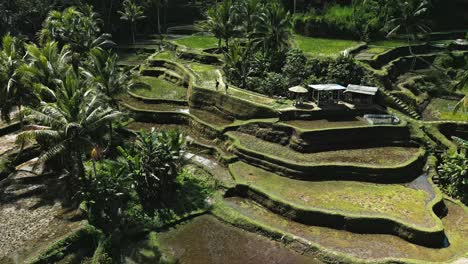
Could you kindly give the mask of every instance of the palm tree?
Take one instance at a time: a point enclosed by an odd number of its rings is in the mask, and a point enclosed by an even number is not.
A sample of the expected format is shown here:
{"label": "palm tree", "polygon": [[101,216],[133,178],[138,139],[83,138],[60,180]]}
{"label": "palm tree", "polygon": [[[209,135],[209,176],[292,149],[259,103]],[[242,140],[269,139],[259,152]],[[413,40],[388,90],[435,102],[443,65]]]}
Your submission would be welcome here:
{"label": "palm tree", "polygon": [[21,107],[32,95],[32,91],[28,86],[24,84],[21,72],[19,69],[23,66],[23,57],[24,55],[23,42],[19,39],[7,34],[2,39],[0,53],[0,105],[1,119],[10,122],[10,116],[16,106],[20,111],[19,117],[22,125],[23,121],[21,111]]}
{"label": "palm tree", "polygon": [[39,159],[41,163],[52,159],[61,160],[65,168],[69,169],[74,180],[85,177],[85,171],[83,161],[83,155],[91,150],[97,145],[104,144],[106,127],[110,120],[115,120],[120,117],[121,113],[103,104],[98,95],[94,94],[89,88],[85,86],[85,81],[70,68],[55,93],[56,101],[53,103],[42,102],[38,109],[26,108],[25,112],[29,121],[32,125],[28,126],[28,130],[21,133],[18,137],[18,142],[24,142],[35,140],[42,146],[43,151]]}
{"label": "palm tree", "polygon": [[117,94],[130,89],[134,84],[133,80],[129,73],[122,71],[117,64],[118,56],[117,54],[100,48],[95,48],[90,51],[89,56],[89,62],[80,70],[87,78],[89,85],[94,88],[105,96],[107,100],[112,101],[112,97]]}
{"label": "palm tree", "polygon": [[292,34],[292,22],[290,13],[286,11],[283,7],[276,3],[268,4],[265,10],[260,16],[258,26],[253,34],[254,38],[254,45],[258,48],[262,48],[265,53],[271,52],[276,53],[289,47]]}
{"label": "palm tree", "polygon": [[50,12],[43,25],[43,29],[39,33],[40,43],[43,45],[48,42],[53,41],[57,41],[62,45],[70,45],[71,50],[76,53],[81,53],[86,52],[95,47],[110,47],[116,44],[110,40],[111,36],[110,34],[101,34],[101,28],[102,22],[97,13],[93,11],[92,6],[86,5],[79,9],[75,7],[69,7],[62,12],[54,10]]}
{"label": "palm tree", "polygon": [[161,9],[162,8],[166,5],[167,5],[167,0],[145,0],[144,3],[149,13],[153,13],[153,11],[156,15],[156,25],[157,33],[160,34],[162,33],[161,26],[161,21],[160,17]]}
{"label": "palm tree", "polygon": [[386,27],[389,31],[388,32],[387,37],[390,37],[400,32],[401,32],[407,36],[410,55],[414,55],[412,49],[411,45],[411,41],[417,40],[417,33],[426,33],[430,32],[430,28],[426,25],[429,23],[425,17],[428,10],[429,2],[425,0],[418,1],[398,0],[397,2],[398,12],[396,12],[397,16],[392,17],[387,23]]}
{"label": "palm tree", "polygon": [[250,44],[246,47],[242,47],[239,42],[234,42],[230,49],[224,54],[226,65],[225,67],[227,68],[226,73],[229,74],[229,80],[237,80],[241,81],[240,86],[245,89],[247,79],[250,73],[250,68],[249,59],[251,55],[250,48]]}
{"label": "palm tree", "polygon": [[135,41],[136,23],[141,20],[147,17],[144,16],[143,8],[134,1],[136,0],[125,0],[123,3],[123,11],[119,11],[117,12],[121,15],[120,19],[126,21],[128,21],[130,25],[132,38],[132,42],[134,45]]}
{"label": "palm tree", "polygon": [[235,6],[235,12],[234,12],[236,23],[242,25],[243,31],[249,40],[250,43],[250,38],[255,29],[259,19],[260,14],[263,12],[263,5],[257,0],[244,0],[239,2]]}
{"label": "palm tree", "polygon": [[[89,57],[89,61],[85,67],[81,69],[81,73],[86,76],[88,85],[93,88],[103,96],[103,98],[111,107],[118,108],[118,103],[115,101],[114,96],[122,92],[127,91],[133,88],[148,86],[137,81],[127,72],[122,71],[117,64],[118,56],[117,54],[98,48],[90,50]],[[109,147],[112,142],[113,129],[112,122],[109,122]]]}
{"label": "palm tree", "polygon": [[45,43],[43,47],[39,47],[34,44],[29,44],[25,45],[26,55],[24,58],[26,63],[20,66],[19,70],[24,77],[29,86],[34,87],[37,94],[41,97],[45,91],[47,97],[41,99],[47,101],[51,100],[50,95],[54,93],[55,90],[57,90],[62,78],[70,68],[69,65],[72,59],[71,55],[72,53],[68,45],[66,45],[60,48],[58,42],[53,41]]}
{"label": "palm tree", "polygon": [[207,13],[208,18],[207,25],[209,29],[218,40],[218,47],[221,48],[221,43],[223,39],[225,41],[226,49],[229,50],[229,39],[235,34],[234,15],[232,1],[230,0],[225,0],[216,7],[210,8]]}

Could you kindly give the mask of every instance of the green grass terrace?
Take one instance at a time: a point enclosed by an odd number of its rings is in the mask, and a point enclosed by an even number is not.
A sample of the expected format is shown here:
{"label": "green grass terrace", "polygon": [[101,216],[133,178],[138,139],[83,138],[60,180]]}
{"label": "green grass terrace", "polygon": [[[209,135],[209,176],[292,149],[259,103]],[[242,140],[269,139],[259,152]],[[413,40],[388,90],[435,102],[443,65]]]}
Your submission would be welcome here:
{"label": "green grass terrace", "polygon": [[187,89],[183,87],[179,86],[168,81],[166,81],[156,77],[142,76],[138,79],[149,86],[146,89],[145,87],[132,90],[132,94],[133,93],[137,95],[149,98],[165,99],[170,100],[186,100],[187,94]]}
{"label": "green grass terrace", "polygon": [[275,174],[242,162],[237,162],[228,167],[238,183],[249,186],[273,199],[282,203],[306,210],[324,210],[333,214],[337,213],[364,216],[384,217],[425,229],[438,228],[439,220],[427,206],[431,200],[428,194],[422,190],[418,190],[395,184],[377,184],[346,181],[328,181],[316,182],[302,181],[279,176]]}
{"label": "green grass terrace", "polygon": [[196,49],[200,49],[202,50],[207,49],[214,48],[218,47],[218,39],[212,36],[205,36],[194,35],[190,36],[174,40],[175,43],[189,48]]}
{"label": "green grass terrace", "polygon": [[369,126],[369,123],[360,117],[351,117],[349,118],[331,118],[327,119],[307,120],[297,120],[283,121],[282,123],[286,124],[290,126],[304,130],[315,130],[331,128],[343,128],[356,127]]}
{"label": "green grass terrace", "polygon": [[450,246],[439,249],[430,248],[423,246],[413,244],[395,236],[379,234],[359,234],[331,228],[307,225],[296,222],[274,213],[262,206],[251,200],[237,197],[234,197],[225,199],[226,207],[223,207],[224,211],[232,211],[236,217],[234,221],[243,222],[257,223],[260,228],[272,229],[279,230],[281,233],[302,238],[321,248],[352,257],[378,263],[383,263],[389,259],[412,263],[418,261],[417,263],[448,263],[452,260],[463,256],[464,252],[468,252],[468,241],[463,238],[468,236],[468,218],[464,217],[466,213],[466,208],[456,203],[446,200],[445,202],[448,209],[448,214],[442,220],[448,239]]}
{"label": "green grass terrace", "polygon": [[268,156],[283,160],[289,163],[306,165],[309,164],[341,164],[362,166],[383,167],[388,167],[400,164],[404,164],[419,155],[421,150],[414,147],[403,147],[389,146],[370,148],[351,149],[330,151],[311,153],[300,153],[286,146],[262,140],[252,135],[238,132],[228,132],[228,135],[238,141],[239,146],[255,152],[262,153]]}
{"label": "green grass terrace", "polygon": [[344,50],[357,46],[360,42],[352,40],[335,39],[327,38],[317,38],[309,37],[298,35],[294,35],[294,40],[296,47],[304,51],[307,55],[311,56],[330,57],[336,57],[340,55]]}

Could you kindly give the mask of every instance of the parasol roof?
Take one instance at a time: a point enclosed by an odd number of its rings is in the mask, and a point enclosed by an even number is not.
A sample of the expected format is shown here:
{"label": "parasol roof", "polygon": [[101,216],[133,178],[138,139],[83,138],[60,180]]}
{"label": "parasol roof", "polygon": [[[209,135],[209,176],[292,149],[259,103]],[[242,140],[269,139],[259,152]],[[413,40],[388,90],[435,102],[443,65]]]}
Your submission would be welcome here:
{"label": "parasol roof", "polygon": [[301,86],[296,86],[289,88],[289,91],[295,93],[302,93],[300,94],[308,93],[308,90],[305,88]]}

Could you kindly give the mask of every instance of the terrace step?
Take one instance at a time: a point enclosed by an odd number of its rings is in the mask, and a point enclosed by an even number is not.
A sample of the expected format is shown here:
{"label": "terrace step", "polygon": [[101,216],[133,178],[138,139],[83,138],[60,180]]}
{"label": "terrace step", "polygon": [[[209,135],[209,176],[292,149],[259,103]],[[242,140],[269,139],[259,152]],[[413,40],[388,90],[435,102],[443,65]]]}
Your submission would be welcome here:
{"label": "terrace step", "polygon": [[433,247],[441,247],[445,245],[445,236],[442,223],[432,210],[434,203],[441,202],[439,196],[431,198],[430,194],[421,189],[415,189],[401,185],[393,184],[387,185],[355,182],[337,181],[324,181],[318,182],[302,181],[283,177],[254,166],[241,162],[237,162],[229,165],[229,169],[238,184],[236,188],[227,194],[231,197],[243,197],[251,199],[261,204],[276,213],[306,225],[324,226],[339,229],[343,229],[358,233],[369,233],[390,234],[398,236],[413,243]]}
{"label": "terrace step", "polygon": [[179,85],[183,82],[183,78],[181,75],[174,71],[166,68],[160,67],[153,67],[145,69],[140,73],[144,76],[146,76],[162,78],[167,81],[173,83],[177,85]]}
{"label": "terrace step", "polygon": [[[289,218],[276,214],[259,204],[247,199],[235,197],[224,199],[225,211],[233,211],[238,217],[237,222],[247,223],[253,226],[248,228],[258,230],[279,232],[278,237],[290,237],[302,244],[306,245],[305,249],[301,249],[301,253],[321,256],[324,260],[328,259],[328,251],[332,259],[340,259],[341,263],[352,263],[357,259],[366,262],[370,261],[378,263],[448,263],[455,259],[460,258],[468,251],[468,244],[463,242],[463,237],[466,237],[468,224],[459,223],[460,220],[467,222],[466,213],[461,206],[449,201],[445,201],[448,209],[447,216],[442,219],[450,243],[448,247],[436,250],[410,243],[398,237],[394,236],[375,234],[359,234],[341,230],[323,227],[306,225],[293,221]],[[346,257],[356,258],[351,260]]]}
{"label": "terrace step", "polygon": [[394,104],[396,106],[397,110],[401,110],[400,111],[414,119],[418,120],[421,119],[421,115],[418,113],[411,107],[405,103],[400,99],[393,95],[389,92],[385,90],[381,89],[380,92],[390,99]]}
{"label": "terrace step", "polygon": [[356,180],[372,182],[407,182],[413,180],[422,169],[424,157],[424,150],[414,147],[392,146],[371,147],[356,149],[345,149],[338,147],[334,150],[309,153],[298,152],[286,146],[263,140],[252,135],[239,132],[229,132],[225,134],[231,139],[234,152],[243,160],[261,167],[281,174],[290,177],[307,180]]}

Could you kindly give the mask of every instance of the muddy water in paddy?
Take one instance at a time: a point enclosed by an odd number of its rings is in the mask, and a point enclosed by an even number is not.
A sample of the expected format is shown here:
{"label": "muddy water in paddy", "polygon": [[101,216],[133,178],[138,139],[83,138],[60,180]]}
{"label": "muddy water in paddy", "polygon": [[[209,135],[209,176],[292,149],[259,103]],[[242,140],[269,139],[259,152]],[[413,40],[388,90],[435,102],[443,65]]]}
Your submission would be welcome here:
{"label": "muddy water in paddy", "polygon": [[187,224],[159,235],[160,242],[163,247],[163,251],[179,260],[179,263],[190,264],[216,264],[220,263],[231,264],[246,264],[250,263],[261,264],[271,264],[275,263],[288,264],[309,264],[322,263],[314,259],[299,254],[295,251],[283,247],[280,243],[272,241],[266,238],[228,225],[221,222],[212,216],[205,215],[194,219]]}

